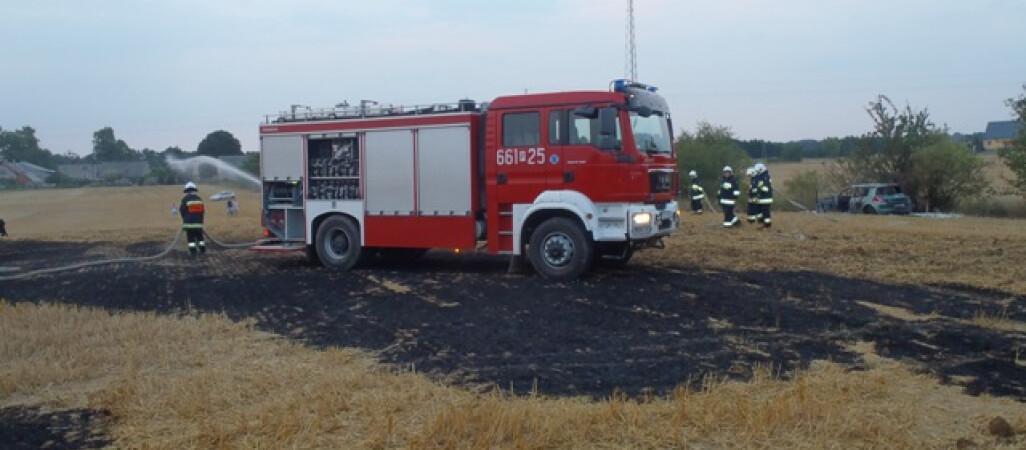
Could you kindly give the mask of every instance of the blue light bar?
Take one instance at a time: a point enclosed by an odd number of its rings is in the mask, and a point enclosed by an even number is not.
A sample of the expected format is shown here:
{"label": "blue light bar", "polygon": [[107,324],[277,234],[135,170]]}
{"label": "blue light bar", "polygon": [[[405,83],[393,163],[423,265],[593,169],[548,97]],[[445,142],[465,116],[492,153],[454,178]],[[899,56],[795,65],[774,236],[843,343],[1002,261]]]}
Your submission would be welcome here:
{"label": "blue light bar", "polygon": [[626,92],[626,88],[636,88],[645,90],[649,92],[655,93],[657,90],[657,88],[653,86],[648,86],[644,84],[625,79],[618,79],[612,81],[612,90],[615,92]]}

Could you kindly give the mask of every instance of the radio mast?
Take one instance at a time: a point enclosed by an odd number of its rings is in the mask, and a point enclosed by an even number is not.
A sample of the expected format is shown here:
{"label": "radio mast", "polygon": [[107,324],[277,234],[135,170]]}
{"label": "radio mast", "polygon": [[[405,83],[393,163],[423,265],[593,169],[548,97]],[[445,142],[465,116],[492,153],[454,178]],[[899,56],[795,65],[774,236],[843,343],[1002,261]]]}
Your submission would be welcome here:
{"label": "radio mast", "polygon": [[625,54],[625,78],[637,82],[636,46],[635,37],[635,30],[633,0],[627,0],[627,16]]}

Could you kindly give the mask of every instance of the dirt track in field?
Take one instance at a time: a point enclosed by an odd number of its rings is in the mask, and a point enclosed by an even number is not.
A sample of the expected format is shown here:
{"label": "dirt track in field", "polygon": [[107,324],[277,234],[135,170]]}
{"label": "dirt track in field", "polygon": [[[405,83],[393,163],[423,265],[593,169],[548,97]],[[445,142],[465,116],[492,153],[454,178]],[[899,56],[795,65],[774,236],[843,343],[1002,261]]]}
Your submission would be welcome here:
{"label": "dirt track in field", "polygon": [[[946,382],[964,385],[968,393],[1007,396],[1026,402],[1026,330],[982,327],[972,321],[979,316],[1026,322],[1026,298],[1007,293],[955,286],[890,285],[811,272],[735,272],[635,265],[620,269],[600,269],[573,283],[546,283],[532,275],[507,275],[505,259],[483,255],[456,255],[432,252],[419,262],[396,265],[376,263],[350,273],[337,273],[309,264],[301,256],[269,256],[246,251],[212,249],[206,256],[193,260],[182,249],[157,262],[106,265],[0,283],[0,297],[13,302],[56,302],[112,309],[155,311],[167,313],[223,312],[235,320],[254,318],[258,327],[315,346],[359,347],[378,352],[382,360],[463,385],[492,385],[522,393],[535,389],[544,394],[606,396],[618,390],[631,395],[667,392],[680,383],[709,374],[745,379],[754,365],[771,365],[784,374],[820,358],[862,367],[861,356],[849,349],[854,342],[872,342],[881,356],[905,360]],[[5,266],[25,270],[99,259],[104,255],[124,256],[124,248],[116,244],[17,241],[5,244]],[[163,243],[144,243],[128,247],[128,254],[147,255],[161,251]]]}

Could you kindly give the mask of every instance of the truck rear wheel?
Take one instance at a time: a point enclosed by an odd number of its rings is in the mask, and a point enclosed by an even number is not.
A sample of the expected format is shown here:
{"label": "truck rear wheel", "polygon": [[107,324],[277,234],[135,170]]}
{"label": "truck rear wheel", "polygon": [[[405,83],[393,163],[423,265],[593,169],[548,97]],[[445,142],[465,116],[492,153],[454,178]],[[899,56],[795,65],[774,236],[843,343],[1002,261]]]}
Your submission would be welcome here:
{"label": "truck rear wheel", "polygon": [[355,266],[360,260],[362,250],[359,231],[355,223],[347,217],[335,216],[327,219],[318,227],[315,244],[317,255],[323,265],[343,270],[348,270]]}
{"label": "truck rear wheel", "polygon": [[589,268],[593,260],[593,249],[592,244],[581,227],[573,220],[561,217],[555,217],[545,221],[531,234],[528,252],[528,257],[536,272],[544,278],[552,280],[561,281],[577,278]]}

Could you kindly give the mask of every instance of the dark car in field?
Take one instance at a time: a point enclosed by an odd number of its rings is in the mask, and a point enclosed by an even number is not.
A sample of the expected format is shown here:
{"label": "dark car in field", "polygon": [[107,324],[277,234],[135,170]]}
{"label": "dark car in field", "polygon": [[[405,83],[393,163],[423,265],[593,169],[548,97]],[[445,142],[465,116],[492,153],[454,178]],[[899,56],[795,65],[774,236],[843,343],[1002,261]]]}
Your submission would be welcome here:
{"label": "dark car in field", "polygon": [[820,212],[841,212],[875,214],[908,214],[911,210],[911,199],[903,193],[897,184],[885,183],[869,183],[865,184],[855,184],[830,197],[818,199],[816,209]]}

